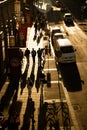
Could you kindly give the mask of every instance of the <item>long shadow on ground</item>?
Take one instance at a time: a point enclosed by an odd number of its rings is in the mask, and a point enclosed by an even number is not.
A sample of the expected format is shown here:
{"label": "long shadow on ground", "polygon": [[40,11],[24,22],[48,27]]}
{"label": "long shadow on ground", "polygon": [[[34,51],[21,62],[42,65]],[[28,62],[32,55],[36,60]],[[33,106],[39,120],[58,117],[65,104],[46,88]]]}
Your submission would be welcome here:
{"label": "long shadow on ground", "polygon": [[59,68],[63,79],[64,85],[67,89],[69,91],[81,91],[82,89],[81,79],[80,76],[76,63],[72,63],[68,64],[59,64]]}

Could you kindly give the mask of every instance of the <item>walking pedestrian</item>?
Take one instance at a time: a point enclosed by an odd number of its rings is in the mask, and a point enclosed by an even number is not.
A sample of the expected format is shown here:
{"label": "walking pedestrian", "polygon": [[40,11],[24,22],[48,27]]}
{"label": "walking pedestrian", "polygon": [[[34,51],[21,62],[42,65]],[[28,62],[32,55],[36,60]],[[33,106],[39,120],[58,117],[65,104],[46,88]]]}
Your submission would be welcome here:
{"label": "walking pedestrian", "polygon": [[42,54],[42,50],[40,48],[37,50],[38,58],[41,59]]}
{"label": "walking pedestrian", "polygon": [[29,63],[29,59],[30,51],[27,47],[25,51],[25,56],[27,59],[27,63]]}
{"label": "walking pedestrian", "polygon": [[36,52],[33,47],[31,53],[33,59],[33,63],[35,63],[35,60]]}
{"label": "walking pedestrian", "polygon": [[36,19],[34,26],[35,30],[35,34],[37,34],[37,21]]}
{"label": "walking pedestrian", "polygon": [[37,51],[38,58],[38,62],[39,66],[41,66],[42,54],[42,50],[39,48]]}

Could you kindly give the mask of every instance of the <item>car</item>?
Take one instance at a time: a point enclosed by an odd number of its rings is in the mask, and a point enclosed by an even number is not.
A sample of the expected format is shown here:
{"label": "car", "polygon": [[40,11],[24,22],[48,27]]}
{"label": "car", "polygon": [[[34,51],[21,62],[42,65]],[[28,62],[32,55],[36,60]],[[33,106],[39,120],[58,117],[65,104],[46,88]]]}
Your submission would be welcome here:
{"label": "car", "polygon": [[53,37],[54,33],[60,33],[61,31],[60,27],[56,26],[51,29],[51,34]]}
{"label": "car", "polygon": [[74,24],[73,17],[71,13],[65,13],[64,16],[64,21],[67,26],[74,26]]}
{"label": "car", "polygon": [[51,41],[53,45],[53,38],[56,33],[58,34],[63,32],[61,31],[60,27],[56,26],[52,28],[51,31]]}
{"label": "car", "polygon": [[55,38],[58,39],[63,39],[64,37],[63,33],[55,33],[53,37],[54,40]]}
{"label": "car", "polygon": [[70,40],[66,38],[62,38],[64,39],[59,39],[55,40],[54,46],[53,46],[55,53],[56,62],[63,63],[75,63],[76,61],[75,49],[74,48]]}
{"label": "car", "polygon": [[51,45],[54,45],[56,40],[59,39],[63,39],[65,36],[64,37],[63,33],[55,33],[53,37],[53,44]]}

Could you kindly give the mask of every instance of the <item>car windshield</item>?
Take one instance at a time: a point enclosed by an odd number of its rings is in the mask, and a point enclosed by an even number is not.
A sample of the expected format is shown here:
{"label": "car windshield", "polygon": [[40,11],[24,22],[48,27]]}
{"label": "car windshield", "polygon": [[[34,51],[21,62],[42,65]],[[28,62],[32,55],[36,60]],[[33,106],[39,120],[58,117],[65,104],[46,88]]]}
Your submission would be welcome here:
{"label": "car windshield", "polygon": [[62,47],[60,48],[61,52],[66,53],[70,53],[74,52],[74,50],[72,46],[65,46],[67,47]]}
{"label": "car windshield", "polygon": [[57,29],[53,30],[53,33],[60,33],[61,32],[60,29]]}
{"label": "car windshield", "polygon": [[66,15],[66,17],[72,18],[72,16],[70,15]]}

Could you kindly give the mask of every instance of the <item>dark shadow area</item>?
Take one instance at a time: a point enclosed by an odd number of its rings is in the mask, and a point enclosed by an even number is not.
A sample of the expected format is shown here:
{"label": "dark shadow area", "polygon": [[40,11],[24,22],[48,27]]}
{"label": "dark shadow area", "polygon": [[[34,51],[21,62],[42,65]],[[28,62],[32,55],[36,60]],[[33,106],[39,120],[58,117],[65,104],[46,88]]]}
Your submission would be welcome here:
{"label": "dark shadow area", "polygon": [[22,104],[22,102],[18,102],[17,100],[18,90],[18,85],[19,87],[18,82],[13,82],[11,81],[9,84],[6,92],[3,96],[1,100],[0,109],[0,111],[5,111],[3,110],[7,108],[9,116],[8,119],[7,119],[4,127],[7,128],[8,126],[8,130],[18,130],[18,126],[20,125],[20,120],[17,118],[19,118]]}
{"label": "dark shadow area", "polygon": [[51,75],[48,71],[47,76],[47,87],[49,87],[50,89],[51,85]]}
{"label": "dark shadow area", "polygon": [[74,0],[62,0],[60,1],[64,4],[65,8],[66,6],[71,13],[72,11],[73,16],[77,19],[80,20],[81,18],[81,9],[82,1],[80,0],[72,1]]}
{"label": "dark shadow area", "polygon": [[34,72],[35,64],[33,64],[32,69],[30,76],[29,78],[27,75],[27,82],[28,94],[28,98],[31,98],[32,92],[32,88],[34,84],[35,77]]}
{"label": "dark shadow area", "polygon": [[18,102],[17,99],[17,93],[15,93],[12,104],[10,107],[9,112],[9,116],[7,122],[7,124],[8,130],[19,130],[20,120],[20,113],[22,105],[22,102]]}
{"label": "dark shadow area", "polygon": [[15,99],[17,99],[18,87],[18,85],[14,82],[15,83],[10,82],[7,89],[5,94],[2,96],[0,108],[1,108],[3,112],[3,109],[8,107],[12,98],[13,100],[15,96]]}
{"label": "dark shadow area", "polygon": [[2,75],[0,77],[0,92],[6,80],[7,76],[6,74]]}
{"label": "dark shadow area", "polygon": [[47,108],[48,104],[46,103],[42,105],[39,110],[38,119],[38,130],[44,130],[46,127],[46,116]]}
{"label": "dark shadow area", "polygon": [[80,76],[76,63],[72,63],[64,64],[59,63],[59,68],[63,79],[64,85],[67,89],[67,91],[73,91],[73,92],[77,91],[81,91],[82,89],[81,79]]}
{"label": "dark shadow area", "polygon": [[35,86],[37,90],[37,94],[39,92],[40,84],[40,69],[42,68],[38,67],[37,74],[37,78],[35,82]]}
{"label": "dark shadow area", "polygon": [[19,115],[21,110],[22,104],[22,102],[18,101],[17,100],[17,93],[15,93],[12,103],[9,109],[9,115],[11,115],[15,113],[16,111]]}
{"label": "dark shadow area", "polygon": [[36,90],[37,88],[37,94],[39,91],[41,83],[42,84],[46,84],[47,83],[46,76],[44,73],[43,68],[44,67],[40,66],[38,68],[37,74],[37,78],[35,84]]}
{"label": "dark shadow area", "polygon": [[[53,11],[53,9],[51,9],[47,14],[48,21],[51,22],[55,22],[53,23],[57,24],[62,20],[60,11]],[[56,16],[56,17],[55,18],[55,16]]]}
{"label": "dark shadow area", "polygon": [[34,72],[35,64],[36,63],[33,63],[32,70],[30,75],[30,79],[31,79],[33,83],[32,86],[33,86],[35,78]]}
{"label": "dark shadow area", "polygon": [[74,25],[75,27],[74,22],[69,22],[69,23],[64,21],[66,25],[66,26],[70,27],[74,27]]}
{"label": "dark shadow area", "polygon": [[27,63],[26,68],[24,72],[21,76],[21,83],[20,88],[21,86],[21,90],[20,94],[24,93],[23,92],[23,88],[24,89],[26,85],[26,81],[28,70],[29,65]]}
{"label": "dark shadow area", "polygon": [[[23,122],[23,126],[22,126],[21,130],[34,130],[34,122],[35,124],[34,116],[35,106],[34,101],[30,98],[29,100],[28,98],[26,109],[24,116]],[[30,123],[32,120],[32,129],[30,129]]]}

